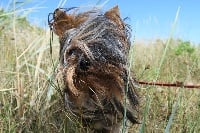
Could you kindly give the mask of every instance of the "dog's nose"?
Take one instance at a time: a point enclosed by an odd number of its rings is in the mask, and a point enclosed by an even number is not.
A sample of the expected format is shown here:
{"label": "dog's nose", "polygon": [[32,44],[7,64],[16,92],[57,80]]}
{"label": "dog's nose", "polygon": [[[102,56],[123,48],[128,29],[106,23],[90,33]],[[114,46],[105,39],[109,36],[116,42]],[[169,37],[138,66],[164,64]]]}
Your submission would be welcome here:
{"label": "dog's nose", "polygon": [[89,60],[82,58],[81,60],[80,58],[79,64],[79,68],[84,71],[87,71],[88,70],[90,65],[91,65],[91,62]]}

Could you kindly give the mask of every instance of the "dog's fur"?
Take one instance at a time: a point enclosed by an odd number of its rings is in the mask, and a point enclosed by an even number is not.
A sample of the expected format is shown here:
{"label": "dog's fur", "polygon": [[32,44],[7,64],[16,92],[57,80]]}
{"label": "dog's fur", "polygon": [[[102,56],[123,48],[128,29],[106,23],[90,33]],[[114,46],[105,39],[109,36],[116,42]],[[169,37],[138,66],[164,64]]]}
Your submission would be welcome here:
{"label": "dog's fur", "polygon": [[116,6],[103,14],[94,10],[85,12],[78,14],[69,14],[62,10],[56,9],[54,13],[54,21],[49,24],[53,29],[54,33],[58,35],[60,39],[60,66],[65,84],[64,93],[66,108],[73,114],[81,120],[84,127],[88,127],[90,132],[111,132],[115,133],[120,132],[120,127],[126,111],[127,119],[133,123],[139,123],[136,116],[138,103],[138,98],[133,85],[129,82],[131,82],[128,70],[128,54],[130,47],[130,35],[127,26],[120,17],[118,6]]}

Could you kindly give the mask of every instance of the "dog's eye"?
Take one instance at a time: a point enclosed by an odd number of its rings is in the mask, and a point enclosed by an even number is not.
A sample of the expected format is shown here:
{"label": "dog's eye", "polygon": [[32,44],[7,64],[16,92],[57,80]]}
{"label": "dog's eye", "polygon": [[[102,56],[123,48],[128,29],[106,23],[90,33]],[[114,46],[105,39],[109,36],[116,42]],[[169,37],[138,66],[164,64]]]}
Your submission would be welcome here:
{"label": "dog's eye", "polygon": [[70,49],[68,52],[69,57],[70,56],[73,55],[76,50],[74,49]]}

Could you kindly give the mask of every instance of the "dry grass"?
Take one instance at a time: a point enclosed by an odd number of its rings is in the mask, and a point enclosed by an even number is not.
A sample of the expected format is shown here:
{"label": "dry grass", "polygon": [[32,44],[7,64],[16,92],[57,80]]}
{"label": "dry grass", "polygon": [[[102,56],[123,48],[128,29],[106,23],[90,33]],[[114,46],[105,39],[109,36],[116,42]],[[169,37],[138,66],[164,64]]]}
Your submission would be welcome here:
{"label": "dry grass", "polygon": [[[175,110],[171,124],[170,128],[170,132],[199,132],[200,128],[198,125],[200,115],[199,111],[200,107],[199,99],[200,95],[200,89],[195,89],[191,90],[183,88],[174,88],[162,87],[150,86],[146,86],[138,90],[140,92],[141,100],[141,104],[143,111],[142,117],[144,118],[146,113],[145,125],[144,132],[164,132],[172,114],[173,110]],[[186,83],[195,84],[199,84],[200,64],[199,47],[194,47],[195,51],[192,53],[184,52],[180,55],[176,54],[178,48],[183,42],[179,40],[171,40],[170,47],[166,54],[166,57],[163,65],[160,71],[159,77],[157,81],[173,82],[180,81]],[[146,81],[154,81],[157,73],[157,69],[159,66],[160,58],[165,47],[165,42],[158,40],[147,45],[144,45],[140,43],[134,45],[134,59],[133,72],[135,72],[136,77]],[[147,65],[149,69],[144,70]],[[138,131],[138,129],[134,129],[134,131]],[[149,105],[146,105],[148,101]]]}
{"label": "dry grass", "polygon": [[[56,84],[53,78],[54,65],[58,58],[58,52],[59,46],[58,41],[54,37],[53,48],[53,63],[49,51],[49,31],[45,31],[34,26],[30,26],[24,18],[15,17],[13,22],[13,13],[6,15],[6,13],[1,11],[0,14],[0,44],[1,48],[0,65],[0,72],[1,76],[0,81],[0,132],[79,132],[79,124],[75,124],[76,120],[68,120],[72,119],[64,110],[61,98],[58,93],[52,85]],[[141,99],[141,120],[142,124],[132,127],[130,132],[167,132],[167,125],[170,125],[170,132],[196,132],[200,131],[200,90],[197,89],[189,90],[182,88],[169,88],[144,86],[143,88],[138,89]],[[189,83],[199,83],[200,79],[200,47],[189,45],[194,51],[188,51],[181,40],[171,40],[162,65],[157,78],[158,70],[166,43],[160,40],[157,40],[146,45],[139,43],[135,43],[133,46],[133,65],[132,70],[136,78],[141,80],[152,81],[156,79],[159,81],[167,81],[171,82],[178,81]],[[178,52],[180,48],[182,52]]]}

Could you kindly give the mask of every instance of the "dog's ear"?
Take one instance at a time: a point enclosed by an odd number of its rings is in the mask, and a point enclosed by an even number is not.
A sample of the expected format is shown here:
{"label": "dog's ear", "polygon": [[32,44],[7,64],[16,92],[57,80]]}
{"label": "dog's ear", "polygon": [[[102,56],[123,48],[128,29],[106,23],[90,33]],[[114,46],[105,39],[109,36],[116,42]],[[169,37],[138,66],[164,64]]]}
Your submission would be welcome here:
{"label": "dog's ear", "polygon": [[120,14],[118,5],[116,6],[115,6],[106,12],[105,11],[105,16],[111,19],[115,17],[120,17]]}
{"label": "dog's ear", "polygon": [[119,27],[120,26],[121,29],[123,27],[123,23],[120,17],[120,14],[118,5],[116,6],[115,6],[106,12],[105,13],[104,15],[109,19],[116,23]]}

